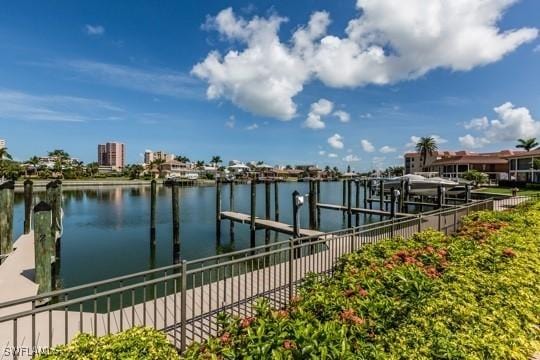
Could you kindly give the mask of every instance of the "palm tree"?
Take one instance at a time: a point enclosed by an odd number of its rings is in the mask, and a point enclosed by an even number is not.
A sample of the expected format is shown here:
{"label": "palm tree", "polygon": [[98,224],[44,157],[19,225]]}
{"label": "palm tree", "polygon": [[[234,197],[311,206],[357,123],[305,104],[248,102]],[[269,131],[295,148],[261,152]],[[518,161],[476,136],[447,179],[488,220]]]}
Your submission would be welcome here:
{"label": "palm tree", "polygon": [[211,160],[211,163],[214,164],[215,167],[217,167],[219,163],[222,163],[222,160],[220,156],[213,156]]}
{"label": "palm tree", "polygon": [[420,153],[422,161],[422,170],[425,171],[427,158],[428,155],[432,156],[434,152],[438,149],[438,146],[434,138],[430,136],[426,137],[421,137],[419,141],[417,142],[416,147],[416,151]]}
{"label": "palm tree", "polygon": [[37,176],[38,174],[39,176],[39,165],[40,161],[39,157],[36,156],[32,156],[27,162],[27,164],[33,165],[32,166]]}
{"label": "palm tree", "polygon": [[63,163],[66,159],[67,161],[70,157],[69,153],[61,149],[56,149],[52,151],[50,151],[48,152],[48,156],[52,157],[56,157],[60,159]]}
{"label": "palm tree", "polygon": [[185,156],[179,155],[180,156],[176,156],[175,159],[176,160],[180,162],[186,163],[190,162],[190,159],[189,158]]}
{"label": "palm tree", "polygon": [[97,162],[93,162],[88,164],[87,163],[86,169],[90,176],[93,176],[98,173],[99,167],[98,163]]}
{"label": "palm tree", "polygon": [[8,163],[9,162],[5,160],[12,160],[12,156],[9,154],[8,149],[4,147],[5,148],[0,148],[0,167],[2,174],[2,181],[4,180],[4,176],[8,171],[7,167]]}
{"label": "palm tree", "polygon": [[525,139],[517,139],[518,143],[516,146],[516,148],[522,148],[528,152],[532,149],[538,146],[539,144],[536,140],[536,138],[529,138]]}
{"label": "palm tree", "polygon": [[197,160],[199,161],[196,161],[196,168],[199,169],[203,169],[205,164],[205,162],[201,160]]}

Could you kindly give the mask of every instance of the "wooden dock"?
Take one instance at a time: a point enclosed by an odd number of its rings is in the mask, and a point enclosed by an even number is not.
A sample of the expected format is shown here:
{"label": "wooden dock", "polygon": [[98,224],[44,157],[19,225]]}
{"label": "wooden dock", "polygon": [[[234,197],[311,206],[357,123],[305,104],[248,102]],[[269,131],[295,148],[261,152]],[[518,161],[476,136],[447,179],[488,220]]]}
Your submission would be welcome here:
{"label": "wooden dock", "polygon": [[[290,235],[294,234],[293,226],[288,224],[275,221],[271,220],[262,219],[258,217],[255,217],[255,222],[256,228],[270,230]],[[251,224],[251,215],[241,213],[228,211],[223,211],[225,212],[221,212],[221,218],[244,224]],[[308,236],[320,236],[325,233],[317,230],[303,229],[299,229],[299,233],[301,237]]]}
{"label": "wooden dock", "polygon": [[[374,215],[391,216],[391,212],[375,209],[368,209],[351,207],[351,212],[355,214],[357,213],[361,213],[370,215]],[[324,209],[334,210],[341,211],[347,211],[349,207],[341,205],[329,204],[317,203],[317,207]],[[397,212],[394,214],[398,217],[409,217],[414,216],[414,214]]]}

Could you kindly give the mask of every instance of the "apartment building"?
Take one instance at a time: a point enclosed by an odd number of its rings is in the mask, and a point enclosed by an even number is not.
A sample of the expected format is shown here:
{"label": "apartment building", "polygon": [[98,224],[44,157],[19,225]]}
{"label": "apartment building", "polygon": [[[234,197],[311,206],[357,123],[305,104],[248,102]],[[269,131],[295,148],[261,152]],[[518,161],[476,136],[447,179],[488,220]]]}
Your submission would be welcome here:
{"label": "apartment building", "polygon": [[118,171],[124,168],[125,164],[125,146],[123,143],[115,142],[106,142],[108,143],[98,145],[98,165],[100,166],[100,170],[107,171]]}

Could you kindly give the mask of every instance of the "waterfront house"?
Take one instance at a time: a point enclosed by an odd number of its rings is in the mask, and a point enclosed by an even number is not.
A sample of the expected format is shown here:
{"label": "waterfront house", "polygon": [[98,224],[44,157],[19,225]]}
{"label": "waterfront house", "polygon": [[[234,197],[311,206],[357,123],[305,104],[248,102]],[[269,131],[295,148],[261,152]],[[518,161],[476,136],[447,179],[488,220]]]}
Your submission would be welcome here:
{"label": "waterfront house", "polygon": [[540,149],[528,151],[516,152],[506,157],[509,163],[508,174],[510,180],[525,182],[540,183]]}

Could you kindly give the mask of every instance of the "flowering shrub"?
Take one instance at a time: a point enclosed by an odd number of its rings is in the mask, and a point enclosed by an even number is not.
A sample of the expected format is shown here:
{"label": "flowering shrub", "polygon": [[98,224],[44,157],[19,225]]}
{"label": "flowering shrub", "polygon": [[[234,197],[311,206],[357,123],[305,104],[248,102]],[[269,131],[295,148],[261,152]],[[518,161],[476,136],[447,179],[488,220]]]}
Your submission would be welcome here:
{"label": "flowering shrub", "polygon": [[349,359],[528,359],[540,346],[540,235],[540,204],[532,204],[507,212],[481,212],[466,218],[459,234],[449,237],[431,230],[420,233],[408,240],[394,239],[367,246],[355,253],[343,257],[339,262],[332,277],[309,276],[288,308],[272,309],[264,298],[257,301],[254,317],[240,318],[220,313],[219,320],[222,329],[219,336],[202,343],[193,344],[183,356],[187,359],[231,359],[240,358],[263,359]]}

